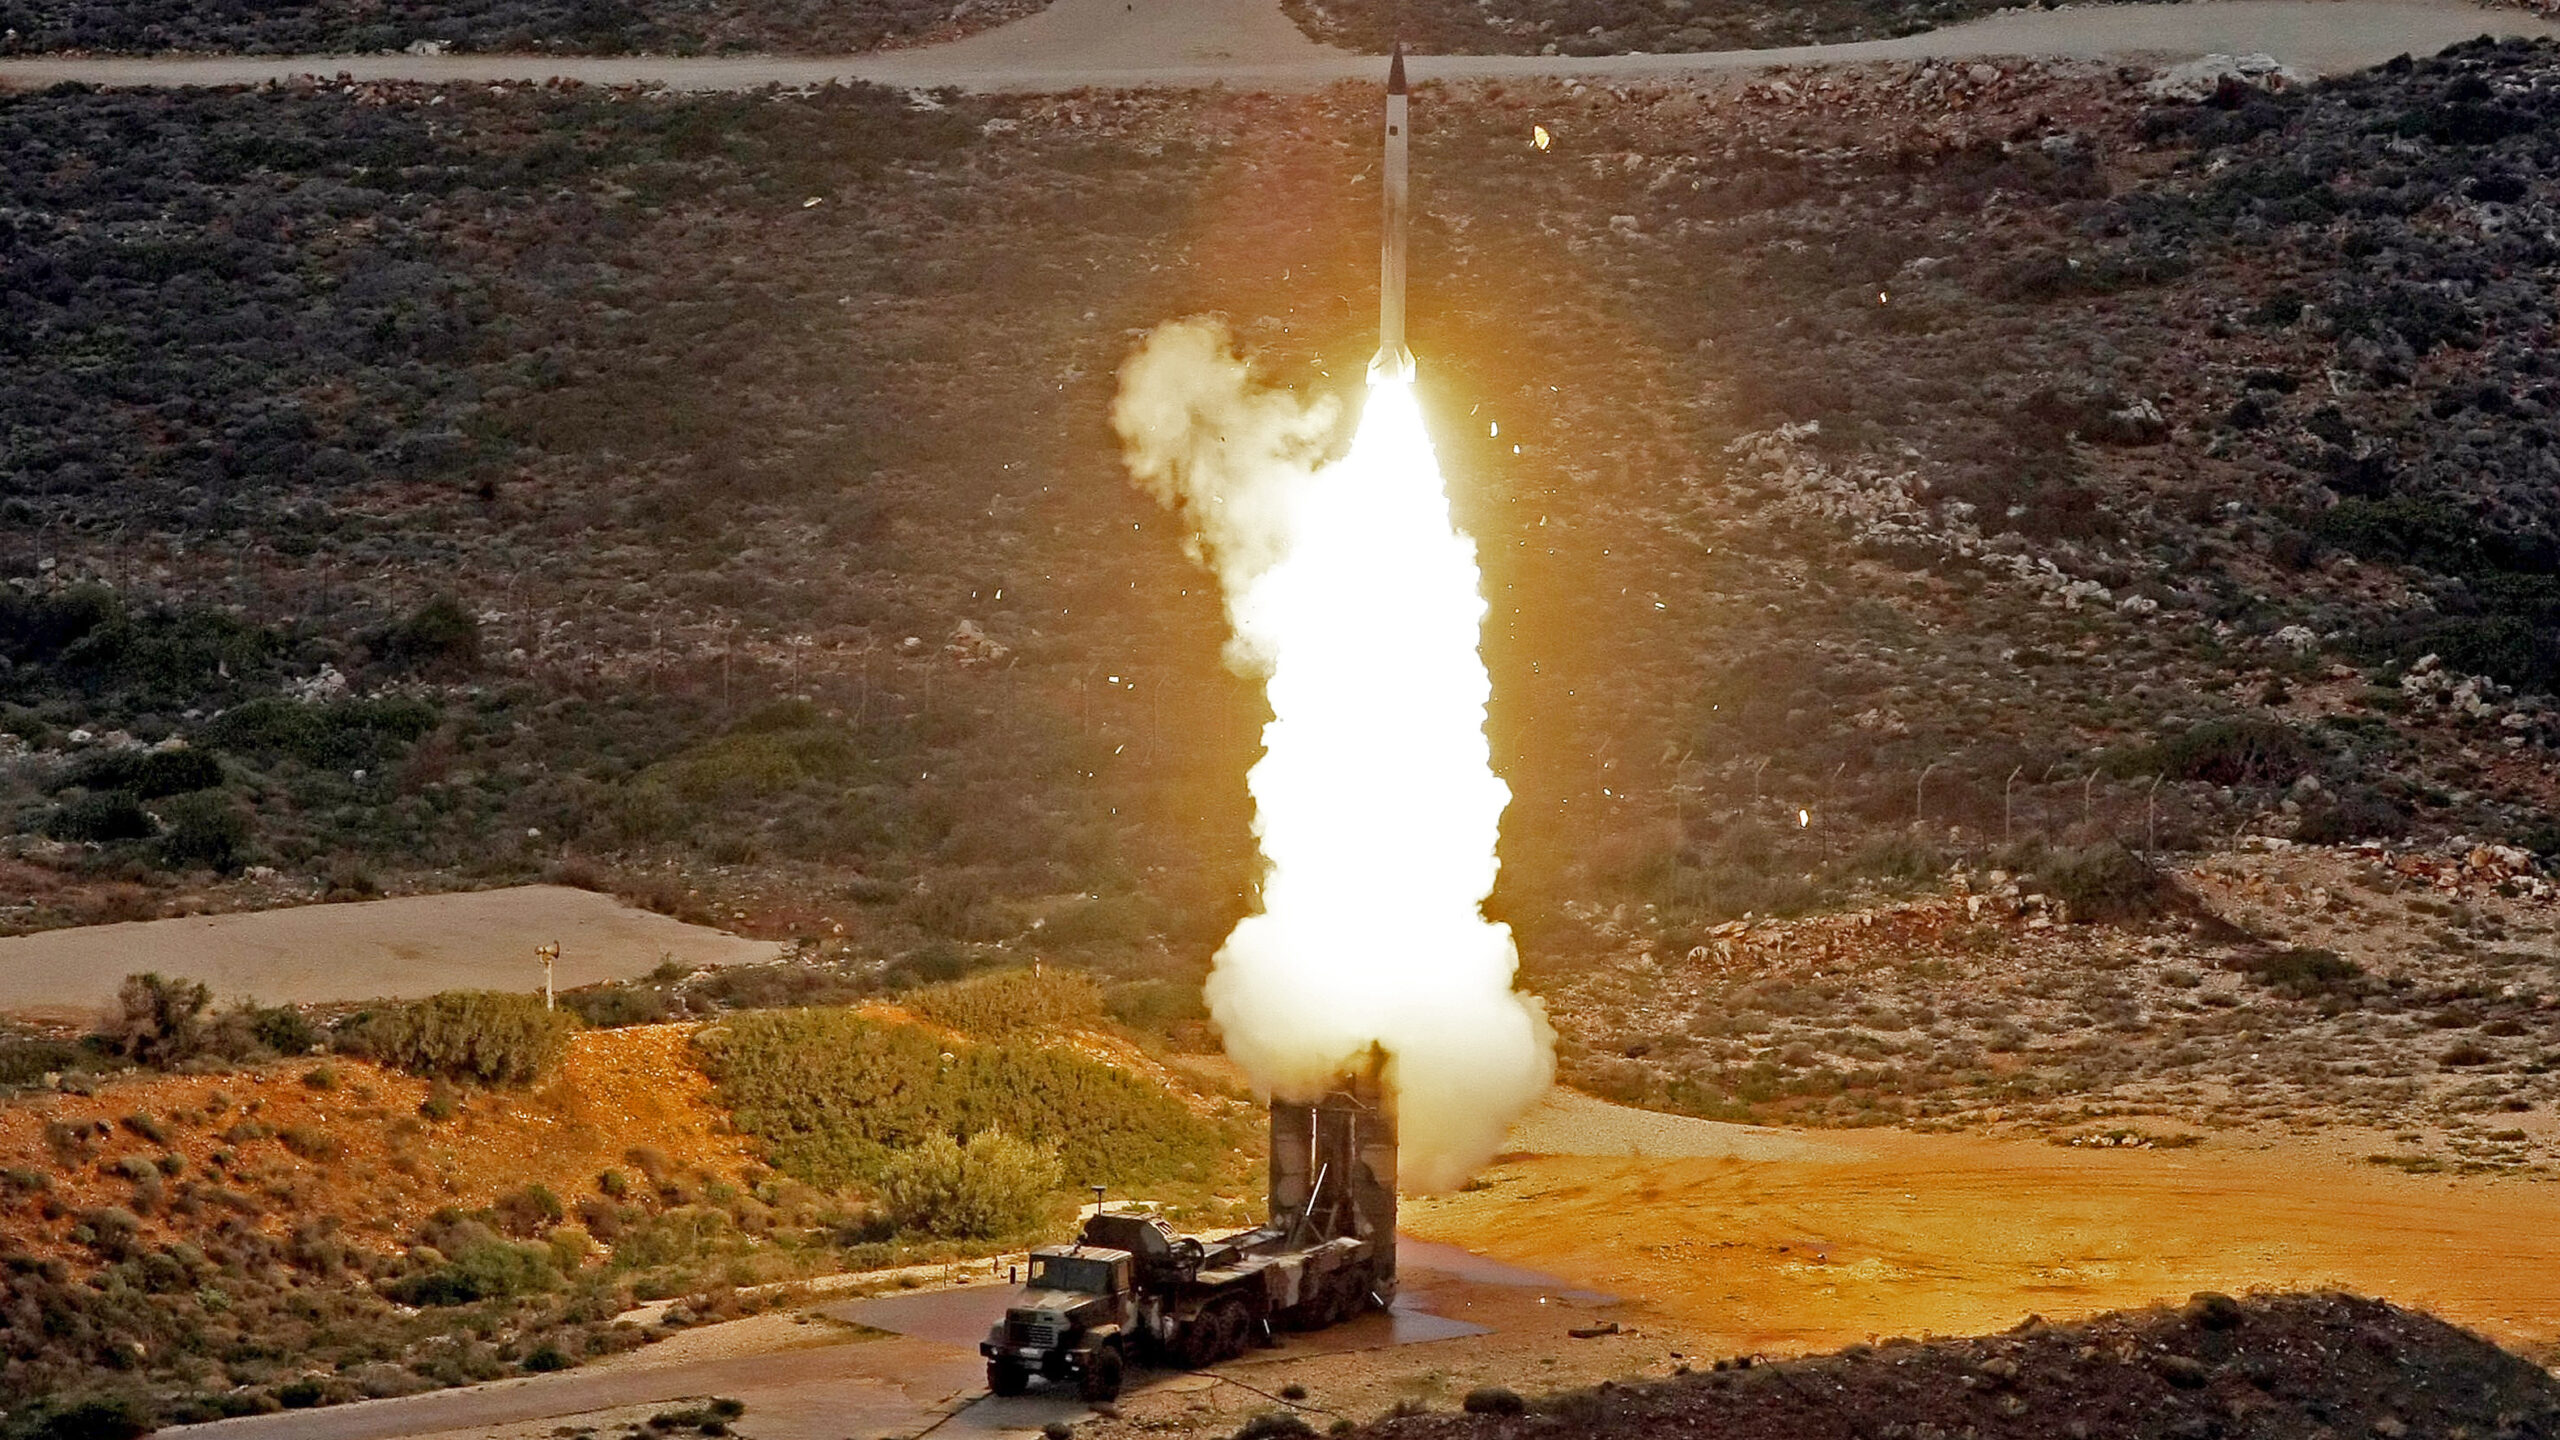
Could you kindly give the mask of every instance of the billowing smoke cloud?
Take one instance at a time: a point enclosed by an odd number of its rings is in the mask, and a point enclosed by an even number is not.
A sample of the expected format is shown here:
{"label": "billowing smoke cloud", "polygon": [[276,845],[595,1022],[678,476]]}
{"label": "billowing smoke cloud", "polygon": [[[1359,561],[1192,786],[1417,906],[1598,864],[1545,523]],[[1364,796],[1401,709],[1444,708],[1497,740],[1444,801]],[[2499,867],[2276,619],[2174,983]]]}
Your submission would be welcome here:
{"label": "billowing smoke cloud", "polygon": [[1539,1002],[1512,989],[1518,954],[1509,930],[1483,918],[1507,788],[1492,771],[1484,726],[1490,684],[1477,649],[1486,608],[1472,541],[1458,533],[1411,388],[1393,377],[1373,384],[1348,454],[1323,458],[1338,415],[1260,383],[1218,323],[1195,319],[1162,326],[1125,367],[1113,419],[1135,479],[1192,526],[1193,554],[1220,577],[1233,629],[1229,663],[1264,680],[1274,716],[1249,782],[1265,869],[1261,912],[1244,919],[1219,953],[1205,993],[1232,1055],[1270,1090],[1306,1099],[1377,1044],[1390,1054],[1405,1189],[1450,1189],[1496,1152],[1508,1127],[1552,1081],[1554,1040]]}

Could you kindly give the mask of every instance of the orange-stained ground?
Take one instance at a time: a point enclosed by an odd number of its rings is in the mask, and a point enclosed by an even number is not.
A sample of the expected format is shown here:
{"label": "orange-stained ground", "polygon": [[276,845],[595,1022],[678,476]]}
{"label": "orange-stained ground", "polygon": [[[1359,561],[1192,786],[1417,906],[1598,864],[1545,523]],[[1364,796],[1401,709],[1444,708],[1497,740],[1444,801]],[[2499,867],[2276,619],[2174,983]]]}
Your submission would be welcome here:
{"label": "orange-stained ground", "polygon": [[[176,1155],[185,1163],[167,1190],[193,1180],[260,1197],[260,1226],[281,1234],[303,1215],[334,1213],[375,1243],[402,1241],[440,1205],[482,1206],[505,1193],[539,1181],[566,1199],[591,1192],[602,1169],[630,1169],[626,1154],[637,1146],[658,1150],[677,1168],[733,1178],[752,1159],[751,1142],[726,1130],[708,1081],[687,1055],[688,1025],[656,1025],[576,1034],[555,1077],[530,1092],[473,1092],[455,1117],[432,1123],[418,1114],[429,1087],[417,1078],[344,1058],[279,1063],[233,1075],[153,1077],[110,1084],[99,1096],[40,1095],[0,1106],[0,1168],[49,1172],[52,1198],[64,1209],[135,1205],[135,1186],[112,1169],[122,1158]],[[48,1121],[66,1128],[101,1121],[111,1133],[91,1141],[89,1159],[64,1164],[47,1136]],[[68,1219],[45,1225],[29,1200],[18,1234],[39,1245],[64,1246]],[[142,1215],[145,1233],[173,1239],[199,1221],[161,1211]],[[296,1131],[325,1135],[335,1151],[299,1154],[288,1142]],[[147,1115],[168,1137],[153,1142],[120,1121]],[[328,1089],[304,1082],[315,1071],[330,1075]],[[232,1209],[216,1204],[205,1222]]]}
{"label": "orange-stained ground", "polygon": [[2216,1289],[2339,1287],[2426,1309],[2532,1353],[2560,1345],[2560,1184],[2519,1179],[2405,1175],[2306,1141],[2217,1141],[2188,1150],[2076,1149],[2035,1142],[1882,1132],[1826,1133],[1823,1158],[1512,1156],[1469,1192],[1407,1203],[1404,1229],[1617,1294],[1658,1328],[1705,1353],[1814,1351],[1879,1336],[1975,1333],[2006,1328],[2033,1312],[2058,1320]]}

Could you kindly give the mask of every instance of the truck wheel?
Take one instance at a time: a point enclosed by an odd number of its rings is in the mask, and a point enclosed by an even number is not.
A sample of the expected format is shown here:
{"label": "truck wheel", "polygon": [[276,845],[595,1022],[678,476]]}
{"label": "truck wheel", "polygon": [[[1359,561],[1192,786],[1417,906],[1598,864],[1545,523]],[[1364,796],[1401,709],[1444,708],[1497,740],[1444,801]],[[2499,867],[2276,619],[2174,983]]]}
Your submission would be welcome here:
{"label": "truck wheel", "polygon": [[1243,1304],[1228,1300],[1214,1307],[1211,1313],[1215,1318],[1215,1358],[1221,1361],[1234,1358],[1244,1353],[1249,1342],[1252,1319]]}
{"label": "truck wheel", "polygon": [[1124,1375],[1124,1363],[1117,1349],[1104,1348],[1095,1353],[1080,1377],[1080,1397],[1090,1403],[1102,1403],[1115,1400],[1121,1392]]}
{"label": "truck wheel", "polygon": [[1205,1311],[1194,1315],[1184,1324],[1174,1347],[1176,1361],[1186,1369],[1199,1369],[1215,1363],[1219,1359],[1218,1348],[1220,1340],[1216,1311]]}
{"label": "truck wheel", "polygon": [[1328,1278],[1324,1294],[1324,1312],[1321,1323],[1330,1326],[1349,1320],[1360,1313],[1365,1295],[1365,1280],[1358,1274],[1338,1272]]}
{"label": "truck wheel", "polygon": [[1029,1372],[1018,1364],[1002,1361],[991,1361],[987,1367],[987,1386],[991,1393],[1000,1397],[1017,1397],[1027,1392],[1030,1378]]}

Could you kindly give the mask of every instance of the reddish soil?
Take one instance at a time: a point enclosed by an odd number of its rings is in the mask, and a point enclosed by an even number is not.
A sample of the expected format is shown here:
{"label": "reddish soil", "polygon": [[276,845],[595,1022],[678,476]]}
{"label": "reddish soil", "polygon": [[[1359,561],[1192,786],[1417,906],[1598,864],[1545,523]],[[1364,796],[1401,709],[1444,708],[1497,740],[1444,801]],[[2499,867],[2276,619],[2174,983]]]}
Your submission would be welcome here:
{"label": "reddish soil", "polygon": [[[330,1213],[375,1244],[402,1241],[439,1206],[475,1208],[531,1183],[545,1184],[566,1200],[591,1191],[601,1170],[629,1167],[624,1155],[637,1146],[658,1150],[677,1168],[733,1178],[752,1162],[749,1141],[728,1133],[707,1081],[687,1054],[688,1025],[659,1025],[577,1034],[555,1079],[533,1091],[472,1093],[454,1117],[433,1123],[418,1114],[429,1086],[415,1077],[346,1059],[279,1063],[235,1075],[154,1077],[113,1083],[94,1096],[51,1095],[0,1106],[0,1169],[48,1173],[50,1190],[7,1203],[7,1227],[32,1248],[66,1250],[74,1211],[108,1205],[134,1210],[155,1244],[235,1213],[254,1213],[261,1228],[282,1235],[300,1218]],[[150,1166],[165,1155],[184,1163],[156,1188],[119,1171],[129,1159]],[[166,1137],[156,1142],[123,1120],[143,1116]],[[329,1088],[315,1088],[305,1078],[328,1074]]]}
{"label": "reddish soil", "polygon": [[1812,1159],[1511,1157],[1466,1193],[1407,1203],[1405,1229],[1620,1295],[1649,1328],[1690,1353],[1804,1353],[1892,1335],[1981,1333],[2006,1328],[2033,1312],[2061,1320],[2183,1296],[2199,1288],[2226,1290],[2343,1288],[2418,1307],[2530,1350],[2560,1344],[2560,1186],[2527,1180],[2412,1176],[2297,1139],[2246,1150],[2227,1138],[2193,1149],[2077,1148],[2039,1142],[1877,1132],[1822,1135],[1826,1153]]}

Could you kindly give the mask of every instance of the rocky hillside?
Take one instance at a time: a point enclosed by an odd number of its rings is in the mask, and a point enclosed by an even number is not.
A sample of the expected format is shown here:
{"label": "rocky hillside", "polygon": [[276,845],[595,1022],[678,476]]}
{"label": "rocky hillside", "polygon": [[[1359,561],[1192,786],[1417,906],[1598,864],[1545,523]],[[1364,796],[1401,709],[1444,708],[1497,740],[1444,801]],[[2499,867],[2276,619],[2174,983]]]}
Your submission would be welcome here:
{"label": "rocky hillside", "polygon": [[1815,0],[1811,3],[1779,5],[1753,0],[1283,0],[1284,8],[1309,36],[1325,43],[1382,54],[1397,40],[1421,54],[1556,54],[1590,56],[1640,52],[1683,52],[1776,47],[1866,39],[1919,32],[2004,8],[1991,0]]}
{"label": "rocky hillside", "polygon": [[1475,1391],[1465,1413],[1409,1416],[1382,1420],[1355,1433],[1395,1440],[1459,1440],[1463,1437],[1809,1437],[1813,1440],[1927,1440],[1966,1435],[2034,1440],[2097,1434],[2164,1440],[2229,1433],[2276,1437],[2534,1434],[2560,1423],[2560,1380],[2479,1337],[2385,1303],[2336,1294],[2233,1298],[2207,1294],[2178,1309],[2118,1313],[2063,1327],[2035,1320],[2003,1336],[1958,1340],[1890,1340],[1835,1355],[1761,1364],[1718,1362],[1707,1374],[1549,1395],[1530,1405],[1509,1391]]}
{"label": "rocky hillside", "polygon": [[2560,1158],[2560,996],[2550,952],[2560,941],[2560,900],[2518,852],[2273,845],[2172,870],[2158,913],[2144,920],[2070,924],[2072,901],[2010,871],[1959,872],[1941,894],[1815,918],[1725,922],[1676,952],[1635,916],[1594,914],[1589,922],[1618,941],[1608,960],[1542,973],[1573,1084],[1632,1102],[1727,1119],[1859,1126],[1980,1127],[2071,1144],[2187,1145],[2222,1131],[2331,1136],[2371,1163],[2420,1172],[2553,1174]]}
{"label": "rocky hillside", "polygon": [[[0,1435],[60,1440],[566,1369],[771,1302],[782,1286],[812,1277],[998,1252],[1057,1230],[1089,1178],[1143,1188],[1193,1227],[1238,1220],[1259,1154],[1255,1108],[1164,1065],[1100,1013],[1090,984],[1056,976],[1000,975],[909,993],[906,1008],[739,1010],[714,1023],[623,1026],[571,1034],[548,1065],[502,1077],[489,1057],[518,1053],[491,1014],[544,1015],[528,996],[462,1007],[451,998],[345,1017],[302,1058],[231,1061],[163,1026],[150,1064],[103,1074],[71,1069],[0,1099],[0,1419]],[[400,1021],[445,1004],[443,1027]]]}
{"label": "rocky hillside", "polygon": [[[1339,393],[1366,347],[1374,94],[942,98],[853,89],[741,97],[388,87],[7,99],[0,317],[0,655],[0,805],[30,927],[194,905],[571,872],[663,905],[939,975],[1029,948],[1132,978],[1193,976],[1253,881],[1242,786],[1262,715],[1252,687],[1219,668],[1222,616],[1177,537],[1124,481],[1102,425],[1116,367],[1150,324],[1215,309],[1281,384]],[[2554,849],[2554,809],[2548,329],[2560,56],[2481,45],[2300,91],[2273,77],[2163,89],[2114,69],[1923,65],[1771,76],[1735,89],[1506,86],[1437,94],[1416,140],[1415,331],[1432,425],[1487,571],[1497,760],[1514,788],[1498,907],[1557,971],[1620,947],[1594,916],[1685,956],[1717,926],[2006,869],[2039,893],[2097,887],[2128,851],[2206,853],[2242,838]]]}

